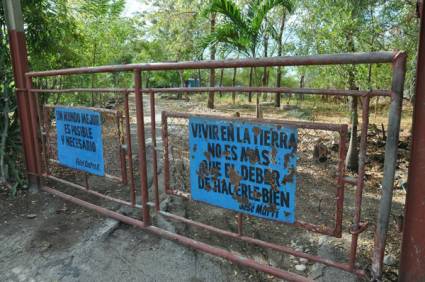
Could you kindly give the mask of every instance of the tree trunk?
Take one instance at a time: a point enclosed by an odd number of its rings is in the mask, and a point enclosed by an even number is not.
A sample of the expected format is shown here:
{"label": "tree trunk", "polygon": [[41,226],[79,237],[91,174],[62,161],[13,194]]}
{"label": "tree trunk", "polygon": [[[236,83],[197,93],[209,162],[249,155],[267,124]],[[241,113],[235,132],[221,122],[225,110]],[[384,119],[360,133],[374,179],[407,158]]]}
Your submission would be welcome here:
{"label": "tree trunk", "polygon": [[9,90],[5,80],[4,82],[3,96],[4,104],[2,109],[3,115],[2,119],[3,121],[3,130],[1,134],[0,149],[0,183],[5,183],[7,180],[7,170],[5,165],[4,162],[6,151],[6,141],[8,136],[9,122]]}
{"label": "tree trunk", "polygon": [[[249,87],[252,87],[253,81],[253,67],[250,68],[249,79]],[[251,103],[252,101],[252,92],[249,92],[248,95],[248,102]]]}
{"label": "tree trunk", "polygon": [[[264,39],[264,58],[267,58],[268,56],[268,36],[265,36]],[[265,66],[263,70],[263,76],[262,81],[263,87],[266,87],[267,85],[267,72],[268,68]],[[267,93],[263,93],[263,101],[266,101],[267,99]]]}
{"label": "tree trunk", "polygon": [[[282,56],[282,51],[283,44],[282,40],[285,23],[286,14],[283,14],[279,32],[278,37],[278,55],[279,57]],[[282,73],[280,65],[277,69],[276,80],[276,86],[277,88],[281,87],[281,83]],[[281,106],[281,93],[276,93],[275,97],[274,106],[278,108]]]}
{"label": "tree trunk", "polygon": [[[184,83],[183,70],[179,70],[178,73],[179,73],[180,83],[180,87],[182,87],[182,89],[185,85]],[[177,93],[177,98],[178,100],[182,99],[182,93],[180,92]]]}
{"label": "tree trunk", "polygon": [[[304,88],[305,84],[305,74],[302,74],[300,78],[299,87],[300,89]],[[305,100],[304,99],[304,93],[303,95],[302,93],[297,96],[298,97],[297,99]],[[288,93],[288,103],[292,97],[292,94],[290,93]]]}
{"label": "tree trunk", "polygon": [[[214,94],[215,94],[212,90],[210,93],[209,91],[207,107],[210,109],[214,109]],[[210,30],[212,34],[215,30],[216,15],[214,14],[212,14],[210,24]],[[215,69],[211,69],[210,72],[210,87],[214,87],[215,85]],[[215,60],[216,50],[215,46],[213,45],[211,48],[210,53],[211,51],[210,58],[211,60]]]}
{"label": "tree trunk", "polygon": [[351,132],[350,137],[349,146],[345,162],[346,168],[346,169],[351,171],[353,172],[357,172],[358,168],[358,138],[357,134],[358,122],[358,113],[357,109],[358,105],[358,98],[353,96],[352,98],[351,96]]}
{"label": "tree trunk", "polygon": [[[97,45],[97,44],[95,41],[94,44],[93,49],[92,66],[95,66],[96,64]],[[95,93],[93,92],[91,92],[91,106],[94,107],[96,102],[95,99]],[[92,75],[91,88],[94,88],[95,86],[96,75],[94,72]]]}
{"label": "tree trunk", "polygon": [[[357,134],[358,120],[358,98],[353,96],[351,98],[351,130],[349,146],[345,162],[346,169],[350,171],[357,172],[358,168],[358,163],[359,159],[358,152],[358,138]],[[358,89],[355,84],[355,67],[351,65],[348,74],[348,85],[351,90],[356,90]],[[350,52],[355,52],[354,42],[352,33],[348,32],[346,36],[347,45]]]}
{"label": "tree trunk", "polygon": [[[235,87],[236,83],[236,78],[237,68],[234,68],[233,71],[232,86]],[[236,101],[236,92],[232,92],[232,104],[235,105]]]}
{"label": "tree trunk", "polygon": [[[222,67],[220,75],[220,79],[219,86],[222,87],[223,85],[224,67],[223,69]],[[222,97],[223,93],[224,92],[220,91],[220,98]]]}

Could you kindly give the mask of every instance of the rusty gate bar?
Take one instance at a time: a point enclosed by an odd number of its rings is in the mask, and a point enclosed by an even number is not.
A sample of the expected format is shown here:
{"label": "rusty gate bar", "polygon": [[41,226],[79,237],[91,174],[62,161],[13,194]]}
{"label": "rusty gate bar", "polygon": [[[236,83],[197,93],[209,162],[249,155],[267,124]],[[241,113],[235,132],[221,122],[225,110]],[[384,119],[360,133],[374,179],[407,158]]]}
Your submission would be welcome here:
{"label": "rusty gate bar", "polygon": [[[77,189],[104,199],[124,205],[128,206],[133,207],[132,203],[127,201],[112,197],[102,193],[92,190],[87,190],[86,187],[76,183],[59,178],[49,174],[45,173],[45,174],[41,175],[46,178],[69,186]],[[135,203],[134,207],[141,208],[141,206],[136,204]]]}
{"label": "rusty gate bar", "polygon": [[[336,96],[386,96],[390,97],[394,94],[389,90],[355,90],[333,89],[298,88],[278,87],[279,88],[267,87],[248,87],[238,86],[234,87],[228,86],[223,86],[221,87],[192,87],[170,88],[147,88],[140,90],[144,93],[174,93],[185,92],[189,93],[204,92],[258,92],[281,93],[304,94],[310,94]],[[134,92],[134,89],[128,88],[120,88],[116,89],[106,88],[73,88],[69,89],[30,89],[34,93],[40,92],[47,93],[67,93],[74,94],[80,92],[113,93],[119,93]]]}
{"label": "rusty gate bar", "polygon": [[[380,209],[375,237],[375,248],[372,266],[378,265],[377,269],[373,267],[374,276],[378,277],[382,270],[382,256],[385,244],[385,237],[388,226],[389,207],[394,177],[397,145],[401,111],[401,102],[405,71],[405,52],[372,52],[346,54],[265,58],[261,59],[245,59],[218,61],[179,62],[163,63],[122,65],[67,69],[26,73],[26,88],[18,88],[17,92],[28,93],[36,103],[37,93],[76,93],[89,91],[99,93],[119,93],[125,96],[125,122],[127,142],[125,150],[130,171],[130,203],[92,190],[87,190],[84,186],[50,175],[46,164],[46,172],[41,171],[35,174],[68,185],[86,192],[121,204],[139,208],[143,214],[143,221],[133,219],[44,186],[43,190],[106,215],[151,231],[168,239],[176,241],[199,250],[225,258],[237,263],[292,281],[306,281],[304,277],[247,259],[243,259],[229,252],[189,238],[181,235],[171,233],[151,225],[150,207],[155,208],[156,212],[169,218],[218,234],[241,240],[245,242],[302,257],[363,276],[365,272],[355,266],[358,236],[367,228],[367,223],[361,222],[361,202],[364,183],[369,107],[370,98],[378,96],[391,97],[391,102],[385,158],[383,187],[384,193],[380,203]],[[344,196],[344,184],[356,185],[355,208],[353,224],[349,230],[352,236],[348,263],[331,261],[321,257],[297,251],[289,247],[263,241],[243,235],[243,215],[236,214],[237,232],[231,232],[159,210],[157,143],[156,136],[155,95],[160,93],[197,92],[212,92],[222,92],[259,93],[263,92],[362,97],[363,103],[359,169],[357,178],[352,178],[344,175],[345,171],[343,163],[339,162],[337,166],[338,174],[337,178],[335,228],[318,228],[313,224],[298,221],[294,226],[337,237],[342,235],[342,227]],[[202,69],[287,66],[356,64],[375,64],[377,63],[393,63],[392,84],[391,90],[353,90],[335,89],[247,87],[142,88],[142,71],[194,69]],[[88,88],[60,89],[32,89],[31,78],[62,75],[121,72],[134,72],[134,88]],[[131,138],[129,114],[129,99],[128,94],[135,93],[136,107],[139,170],[141,181],[141,205],[136,204],[131,145]],[[340,136],[339,150],[338,154],[340,158],[346,154],[346,136],[348,132],[347,125],[248,118],[243,117],[247,121],[280,124],[299,128],[338,131]],[[143,96],[144,92],[149,95],[153,151],[154,191],[154,201],[150,203],[147,182],[146,143]],[[164,178],[169,179],[169,162],[167,117],[175,116],[184,118],[190,116],[185,113],[169,113],[162,111],[162,141],[164,149]],[[33,120],[30,128],[36,132],[41,129]],[[168,181],[164,181],[165,193],[171,194]],[[238,120],[237,117],[211,116],[228,120]],[[36,117],[35,122],[41,115],[32,110],[31,115]],[[180,192],[179,196],[191,196]],[[38,154],[36,162],[42,157]]]}
{"label": "rusty gate bar", "polygon": [[[115,115],[117,114],[117,110],[101,108],[89,107],[84,106],[80,106],[78,107],[82,109],[93,110],[102,113],[107,113]],[[44,108],[52,110],[56,107],[68,107],[70,106],[59,104],[55,105],[47,104],[43,106]]]}
{"label": "rusty gate bar", "polygon": [[50,122],[50,111],[47,110],[47,108],[43,107],[43,114],[44,120],[43,125],[42,140],[44,140],[43,148],[43,152],[45,164],[45,170],[48,174],[49,172],[49,167],[50,149],[50,143],[48,139],[50,135],[50,123],[47,122]]}
{"label": "rusty gate bar", "polygon": [[123,137],[121,131],[121,125],[122,115],[120,111],[118,111],[116,115],[116,122],[118,134],[119,146],[118,151],[119,149],[120,161],[121,172],[122,184],[127,186],[128,182],[127,167],[126,163],[125,154],[123,147]]}
{"label": "rusty gate bar", "polygon": [[[251,122],[263,123],[270,124],[276,124],[305,129],[327,130],[339,132],[345,128],[346,130],[346,125],[344,124],[324,123],[316,122],[300,121],[286,120],[263,118],[243,117],[243,120]],[[165,117],[169,116],[170,117],[182,118],[197,117],[207,117],[215,119],[222,119],[230,121],[237,121],[242,119],[240,117],[211,115],[205,114],[187,113],[177,112],[172,111],[168,112],[165,112]]]}
{"label": "rusty gate bar", "polygon": [[366,53],[354,53],[332,54],[305,56],[293,56],[275,57],[252,59],[239,59],[225,60],[203,61],[172,62],[136,64],[116,65],[93,67],[73,68],[57,70],[30,72],[26,73],[27,76],[38,77],[79,74],[106,73],[125,71],[131,72],[135,70],[144,71],[173,70],[190,69],[203,69],[226,68],[260,67],[269,66],[293,66],[316,65],[331,65],[354,64],[366,64],[391,63],[396,53],[392,52],[370,52]]}
{"label": "rusty gate bar", "polygon": [[354,273],[359,276],[364,276],[365,274],[364,270],[356,268],[352,269],[349,264],[345,263],[338,262],[318,256],[303,252],[297,250],[287,246],[275,244],[251,237],[228,231],[209,225],[194,221],[181,216],[176,215],[165,211],[160,211],[160,214],[164,216],[173,220],[185,223],[195,227],[202,228],[211,232],[231,238],[242,240],[242,241],[256,245],[260,247],[273,249],[273,250],[285,253],[299,257],[308,259],[308,260],[321,263],[325,265],[330,266]]}
{"label": "rusty gate bar", "polygon": [[297,274],[289,272],[270,266],[266,266],[248,258],[233,254],[222,249],[221,248],[213,247],[205,243],[200,242],[175,233],[170,232],[160,228],[151,225],[147,225],[143,222],[138,220],[90,203],[86,201],[79,199],[45,186],[41,186],[41,190],[50,193],[73,203],[93,210],[99,213],[117,220],[142,229],[163,237],[169,240],[177,242],[189,247],[226,259],[240,265],[251,267],[259,271],[265,272],[277,277],[291,281],[300,282],[309,282],[310,280]]}
{"label": "rusty gate bar", "polygon": [[[337,211],[335,217],[335,222],[341,222],[342,224],[343,216],[344,195],[345,189],[345,183],[344,179],[345,173],[345,166],[344,159],[347,152],[347,148],[346,147],[348,130],[347,127],[343,127],[339,132],[340,137],[339,144],[339,148],[338,152],[339,156],[338,170],[337,185],[338,185],[336,199],[337,197],[337,205],[336,209]],[[342,235],[342,225],[337,225],[335,229],[335,234]]]}
{"label": "rusty gate bar", "polygon": [[25,74],[28,70],[28,63],[27,48],[25,39],[24,24],[22,13],[21,2],[13,0],[3,0],[3,6],[7,28],[10,50],[11,62],[13,71],[13,75],[16,89],[16,96],[18,108],[18,115],[20,127],[20,133],[22,140],[22,146],[24,154],[24,159],[26,170],[26,174],[29,184],[29,189],[37,190],[39,185],[39,180],[36,176],[35,153],[34,147],[33,130],[30,119],[30,105],[28,101],[30,98],[27,91],[26,80]]}
{"label": "rusty gate bar", "polygon": [[137,126],[138,152],[139,156],[139,170],[141,181],[141,201],[143,209],[143,221],[146,226],[149,226],[151,223],[149,208],[147,204],[148,200],[147,168],[146,165],[146,147],[145,138],[144,117],[144,113],[143,96],[141,92],[142,84],[141,70],[135,68],[134,73],[135,95]]}
{"label": "rusty gate bar", "polygon": [[155,104],[155,101],[154,92],[150,92],[149,97],[150,95],[150,102],[151,124],[151,136],[152,140],[153,168],[153,175],[154,195],[155,207],[156,211],[160,211],[159,194],[158,179],[157,158],[157,150],[156,129]]}
{"label": "rusty gate bar", "polygon": [[37,109],[38,94],[36,93],[31,95],[32,81],[32,77],[26,77],[26,83],[28,96],[29,108],[30,125],[32,129],[32,135],[34,146],[33,148],[34,152],[35,171],[34,172],[36,176],[40,175],[41,171],[42,171],[41,166],[41,157],[39,129],[39,122],[38,118]]}
{"label": "rusty gate bar", "polygon": [[127,91],[125,94],[124,107],[126,108],[124,109],[125,113],[126,141],[126,150],[128,162],[128,166],[130,174],[130,192],[131,206],[135,208],[136,197],[136,193],[134,176],[133,165],[132,152],[131,131],[130,125],[129,108],[129,94]]}
{"label": "rusty gate bar", "polygon": [[413,118],[410,160],[410,166],[408,178],[408,189],[406,197],[406,203],[404,219],[403,236],[401,254],[401,259],[399,273],[399,282],[419,282],[425,280],[425,230],[424,226],[425,220],[425,207],[423,203],[425,196],[425,183],[423,179],[425,164],[425,154],[424,150],[425,138],[425,74],[424,70],[425,64],[425,3],[421,0],[419,2],[419,10],[421,26],[420,31],[419,46],[416,75],[416,88]]}
{"label": "rusty gate bar", "polygon": [[170,192],[169,187],[169,183],[167,183],[167,178],[168,180],[170,179],[169,170],[169,153],[168,144],[169,146],[168,137],[168,131],[167,114],[164,110],[161,114],[162,119],[161,123],[162,135],[162,140],[164,151],[164,177],[165,181],[164,182],[164,189],[167,194],[171,193]]}
{"label": "rusty gate bar", "polygon": [[350,229],[350,233],[352,234],[352,238],[350,256],[350,267],[354,269],[357,253],[358,237],[360,233],[366,229],[368,224],[361,222],[361,212],[362,196],[364,187],[365,167],[366,163],[367,145],[367,135],[369,123],[369,103],[370,105],[369,97],[364,97],[362,104],[362,117],[361,136],[359,152],[359,157],[358,172],[356,188],[355,197],[355,209],[353,223]]}
{"label": "rusty gate bar", "polygon": [[379,206],[377,225],[375,234],[373,258],[372,263],[372,270],[373,278],[378,279],[382,276],[383,260],[385,249],[386,236],[388,231],[389,221],[391,209],[395,171],[397,163],[397,155],[399,136],[403,95],[405,76],[407,55],[403,52],[399,52],[395,57],[393,63],[393,70],[392,91],[396,94],[392,97],[388,119],[388,125],[385,151],[384,174],[382,182],[382,189],[383,191]]}

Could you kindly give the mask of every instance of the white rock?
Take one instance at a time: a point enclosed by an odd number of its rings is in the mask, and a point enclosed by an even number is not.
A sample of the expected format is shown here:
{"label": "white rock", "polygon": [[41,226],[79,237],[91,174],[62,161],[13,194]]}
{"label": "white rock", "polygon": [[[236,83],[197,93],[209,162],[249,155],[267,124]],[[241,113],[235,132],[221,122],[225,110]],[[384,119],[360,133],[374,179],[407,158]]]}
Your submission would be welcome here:
{"label": "white rock", "polygon": [[301,258],[298,260],[302,263],[307,263],[308,261],[309,260],[305,258]]}
{"label": "white rock", "polygon": [[21,267],[14,267],[11,271],[15,274],[17,275],[18,274],[22,271]]}
{"label": "white rock", "polygon": [[384,264],[387,265],[392,266],[396,264],[397,263],[397,259],[392,255],[387,255],[385,256],[384,257]]}
{"label": "white rock", "polygon": [[299,265],[295,265],[295,269],[298,271],[302,272],[306,270],[306,268],[307,268],[305,264],[297,264]]}

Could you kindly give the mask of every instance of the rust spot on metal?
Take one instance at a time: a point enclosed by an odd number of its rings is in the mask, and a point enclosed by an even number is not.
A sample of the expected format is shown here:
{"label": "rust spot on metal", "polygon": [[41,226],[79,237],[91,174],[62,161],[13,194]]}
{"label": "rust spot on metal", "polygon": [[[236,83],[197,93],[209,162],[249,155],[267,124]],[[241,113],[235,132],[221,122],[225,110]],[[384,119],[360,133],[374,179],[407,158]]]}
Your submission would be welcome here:
{"label": "rust spot on metal", "polygon": [[271,161],[274,165],[276,162],[277,148],[276,150],[275,146],[272,147],[271,156]]}
{"label": "rust spot on metal", "polygon": [[265,181],[265,183],[269,184],[274,191],[279,191],[278,185],[276,185],[278,181],[278,179],[276,179],[275,175],[272,170],[273,169],[268,168],[265,172],[265,177],[264,175]]}
{"label": "rust spot on metal", "polygon": [[283,181],[282,179],[282,184],[285,185],[289,182],[293,182],[294,181],[294,177],[296,172],[295,173],[295,169],[292,168],[288,170],[288,174],[284,176]]}
{"label": "rust spot on metal", "polygon": [[248,197],[239,196],[237,195],[240,188],[240,181],[242,180],[242,176],[241,176],[237,173],[233,167],[229,168],[229,175],[230,181],[235,187],[233,198],[241,204],[244,205],[250,205],[250,203]]}
{"label": "rust spot on metal", "polygon": [[230,156],[230,152],[228,151],[224,151],[222,154],[222,156],[226,157]]}
{"label": "rust spot on metal", "polygon": [[211,156],[209,152],[205,152],[204,154],[207,160],[210,161],[211,160]]}
{"label": "rust spot on metal", "polygon": [[247,149],[246,152],[246,154],[251,164],[254,164],[258,162],[259,160],[258,155],[257,155],[255,150],[253,149]]}
{"label": "rust spot on metal", "polygon": [[255,136],[258,136],[259,132],[260,134],[260,129],[261,128],[255,127],[254,126],[252,130]]}
{"label": "rust spot on metal", "polygon": [[253,190],[253,197],[256,199],[260,199],[261,197],[261,193],[260,193],[255,190]]}
{"label": "rust spot on metal", "polygon": [[201,163],[197,172],[197,175],[202,179],[204,179],[209,176],[210,173],[208,167],[205,165],[206,164],[201,162]]}
{"label": "rust spot on metal", "polygon": [[240,183],[241,179],[242,181],[242,176],[241,176],[237,173],[233,167],[230,167],[229,170],[229,175],[230,181],[235,187],[235,191],[236,193],[236,189],[239,187]]}
{"label": "rust spot on metal", "polygon": [[292,155],[288,154],[286,154],[284,158],[284,168],[288,168],[289,166],[290,159]]}
{"label": "rust spot on metal", "polygon": [[265,210],[265,211],[274,213],[277,212],[277,208],[276,204],[271,204],[263,209]]}
{"label": "rust spot on metal", "polygon": [[297,150],[297,144],[295,136],[292,132],[290,135],[289,142],[289,148],[292,148],[293,151],[291,152],[295,153]]}

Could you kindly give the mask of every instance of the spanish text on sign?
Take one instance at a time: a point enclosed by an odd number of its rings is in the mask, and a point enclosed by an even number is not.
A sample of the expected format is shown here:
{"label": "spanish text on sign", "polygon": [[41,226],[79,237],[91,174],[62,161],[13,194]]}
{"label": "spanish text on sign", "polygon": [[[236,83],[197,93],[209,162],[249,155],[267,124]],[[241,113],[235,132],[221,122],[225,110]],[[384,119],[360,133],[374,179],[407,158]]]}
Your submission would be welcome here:
{"label": "spanish text on sign", "polygon": [[56,107],[55,110],[57,133],[58,159],[60,164],[76,169],[103,176],[104,172],[103,147],[102,138],[102,130],[101,117],[100,113],[92,110],[69,107]]}
{"label": "spanish text on sign", "polygon": [[221,120],[217,118],[193,116],[189,121],[190,173],[191,193],[193,199],[221,207],[226,208],[260,217],[286,222],[293,223],[295,219],[296,161],[297,135],[297,129],[273,124],[250,122],[239,120]]}

